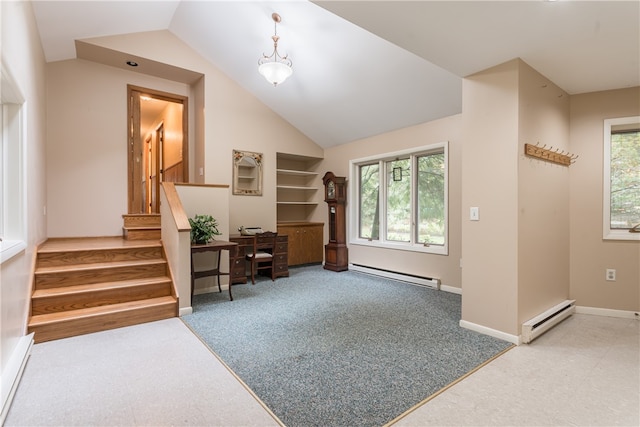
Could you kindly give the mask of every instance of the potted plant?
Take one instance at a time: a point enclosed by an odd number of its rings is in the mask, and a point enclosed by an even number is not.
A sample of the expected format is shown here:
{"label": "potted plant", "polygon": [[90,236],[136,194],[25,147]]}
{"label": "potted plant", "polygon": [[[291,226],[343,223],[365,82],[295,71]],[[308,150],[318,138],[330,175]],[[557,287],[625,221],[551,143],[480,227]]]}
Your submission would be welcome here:
{"label": "potted plant", "polygon": [[218,229],[218,224],[215,218],[210,215],[201,215],[197,214],[194,218],[189,218],[189,222],[191,226],[191,242],[197,244],[205,244],[214,239],[214,236],[221,234]]}

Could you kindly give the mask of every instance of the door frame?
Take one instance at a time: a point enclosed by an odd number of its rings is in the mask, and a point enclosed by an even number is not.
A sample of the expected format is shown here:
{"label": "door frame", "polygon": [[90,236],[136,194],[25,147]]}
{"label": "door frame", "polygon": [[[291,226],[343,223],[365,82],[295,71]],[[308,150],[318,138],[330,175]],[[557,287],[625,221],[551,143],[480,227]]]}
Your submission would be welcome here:
{"label": "door frame", "polygon": [[127,160],[128,214],[146,213],[142,208],[143,200],[142,194],[145,190],[142,185],[144,142],[140,133],[141,115],[141,107],[140,98],[144,96],[165,101],[182,104],[182,144],[183,182],[189,182],[189,161],[188,116],[188,97],[133,85],[127,85]]}

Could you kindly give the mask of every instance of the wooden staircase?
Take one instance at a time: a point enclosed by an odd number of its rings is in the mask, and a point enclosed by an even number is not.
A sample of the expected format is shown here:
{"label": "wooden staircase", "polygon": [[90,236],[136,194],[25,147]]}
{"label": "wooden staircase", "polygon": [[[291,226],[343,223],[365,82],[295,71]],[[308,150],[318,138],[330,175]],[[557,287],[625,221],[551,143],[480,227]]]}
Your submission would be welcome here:
{"label": "wooden staircase", "polygon": [[137,240],[129,241],[121,237],[94,238],[49,239],[38,248],[34,278],[34,289],[31,301],[31,314],[28,324],[28,332],[35,332],[34,341],[40,342],[105,330],[178,316],[178,301],[170,270],[160,240]]}
{"label": "wooden staircase", "polygon": [[123,237],[127,240],[142,240],[161,239],[161,218],[160,214],[125,214],[123,217]]}

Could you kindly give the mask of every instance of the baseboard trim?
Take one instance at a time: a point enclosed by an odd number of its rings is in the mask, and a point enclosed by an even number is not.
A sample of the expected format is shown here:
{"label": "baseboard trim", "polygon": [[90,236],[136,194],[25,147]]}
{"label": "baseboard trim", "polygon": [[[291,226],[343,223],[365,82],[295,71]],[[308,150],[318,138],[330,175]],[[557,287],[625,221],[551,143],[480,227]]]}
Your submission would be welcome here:
{"label": "baseboard trim", "polygon": [[490,328],[470,322],[464,320],[460,320],[459,325],[464,328],[486,335],[506,341],[516,345],[521,345],[521,337]]}
{"label": "baseboard trim", "polygon": [[462,290],[461,288],[445,285],[440,285],[440,290],[443,291],[460,295],[462,295]]}
{"label": "baseboard trim", "polygon": [[439,290],[441,285],[440,279],[436,278],[420,276],[412,274],[405,273],[359,264],[350,263],[349,266],[349,270],[358,272],[364,274],[368,274],[374,276],[381,277],[420,286],[424,286],[432,289]]}
{"label": "baseboard trim", "polygon": [[2,410],[0,414],[0,425],[3,425],[7,415],[24,370],[34,342],[34,332],[28,335],[21,337],[16,347],[10,357],[6,366],[1,375]]}
{"label": "baseboard trim", "polygon": [[640,320],[640,312],[621,310],[601,308],[594,307],[576,306],[576,314],[583,314],[600,316],[620,318],[624,318]]}
{"label": "baseboard trim", "polygon": [[185,315],[188,315],[193,313],[193,310],[191,306],[187,307],[181,308],[179,310],[179,317],[181,317]]}

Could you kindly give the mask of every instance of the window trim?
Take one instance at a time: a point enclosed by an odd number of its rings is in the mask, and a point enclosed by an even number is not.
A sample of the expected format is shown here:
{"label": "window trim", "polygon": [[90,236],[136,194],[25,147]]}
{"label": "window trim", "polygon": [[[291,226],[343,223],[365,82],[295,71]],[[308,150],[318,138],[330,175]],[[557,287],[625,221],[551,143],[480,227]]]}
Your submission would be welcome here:
{"label": "window trim", "polygon": [[[349,198],[352,202],[348,205],[349,218],[348,227],[349,244],[355,245],[442,255],[448,255],[449,232],[449,160],[448,141],[398,151],[386,153],[350,160],[349,172],[350,171]],[[444,229],[445,241],[443,245],[432,245],[426,246],[421,243],[386,241],[386,221],[382,222],[380,228],[380,240],[367,240],[359,237],[359,193],[360,185],[359,166],[376,162],[383,162],[405,156],[415,156],[442,151],[444,155],[445,170],[444,189],[444,216],[445,222]],[[380,195],[381,199],[380,208],[381,219],[386,217],[386,185],[381,185]],[[412,215],[415,219],[415,212],[416,206],[415,195],[412,191],[411,200]],[[415,185],[416,174],[412,173],[412,185]],[[384,173],[380,171],[381,179],[386,179]]]}
{"label": "window trim", "polygon": [[640,123],[640,116],[631,116],[604,120],[603,169],[603,196],[602,200],[603,218],[603,240],[625,240],[640,241],[640,233],[633,233],[626,229],[610,229],[611,217],[611,134],[613,126],[637,124]]}
{"label": "window trim", "polygon": [[[12,75],[7,69],[6,64],[2,60],[0,71],[0,114],[2,114],[2,124],[0,128],[0,145],[3,176],[1,182],[3,186],[0,190],[0,199],[3,211],[0,218],[3,222],[0,228],[0,265],[24,251],[27,247],[26,240],[27,233],[26,228],[26,205],[27,201],[26,188],[26,158],[25,154],[27,130],[26,122],[27,110],[25,99]],[[18,184],[9,188],[9,182]],[[9,113],[15,118],[9,121]],[[12,141],[10,146],[8,140]]]}

